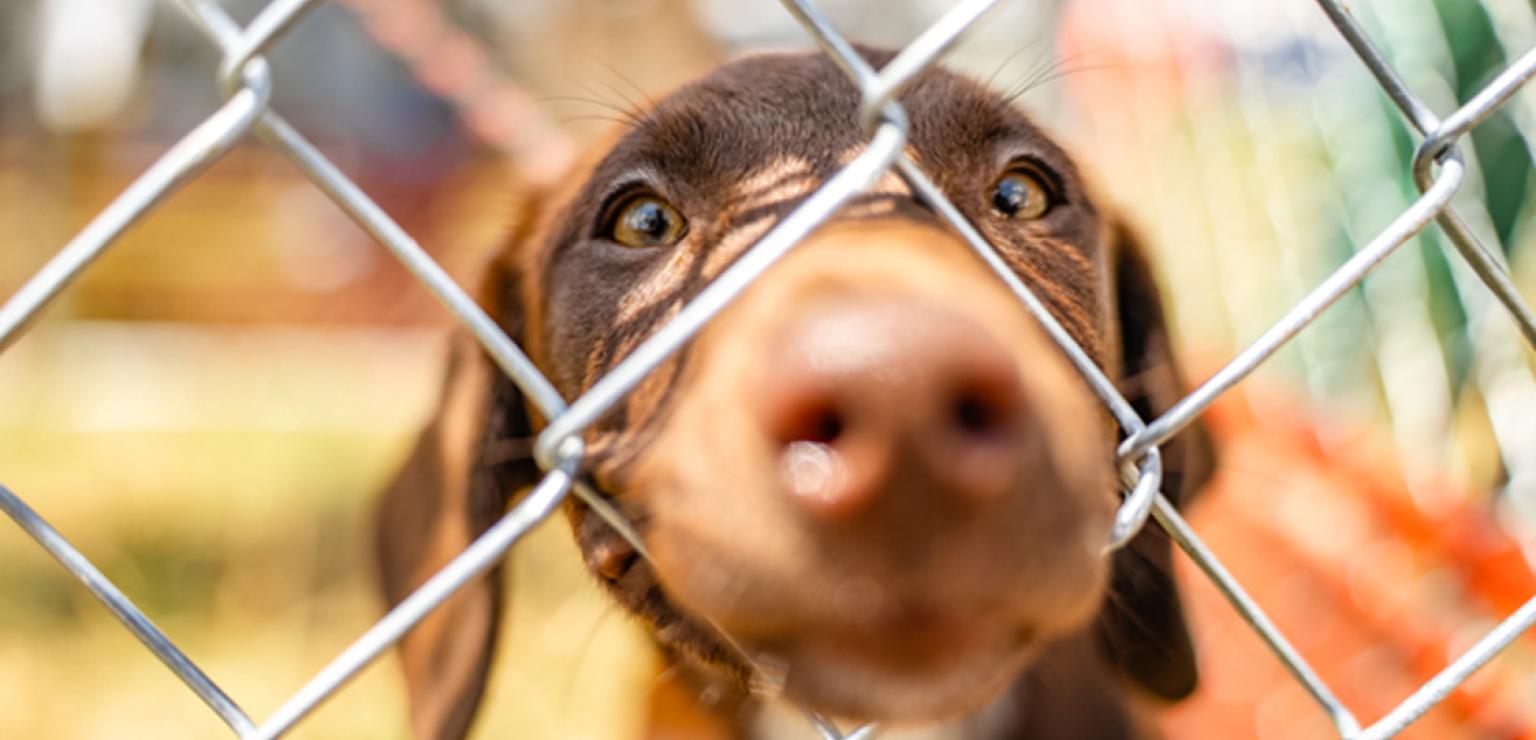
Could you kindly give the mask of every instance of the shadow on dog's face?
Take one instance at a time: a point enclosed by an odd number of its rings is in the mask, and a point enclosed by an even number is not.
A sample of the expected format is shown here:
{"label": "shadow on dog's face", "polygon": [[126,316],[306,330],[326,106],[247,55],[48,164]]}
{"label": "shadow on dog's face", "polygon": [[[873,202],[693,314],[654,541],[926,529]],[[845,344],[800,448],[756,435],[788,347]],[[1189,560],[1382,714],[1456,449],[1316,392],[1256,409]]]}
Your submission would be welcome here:
{"label": "shadow on dog's face", "polygon": [[[1188,693],[1194,676],[1175,590],[1166,575],[1167,546],[1144,535],[1113,570],[1113,587],[1147,606],[1103,608],[1112,568],[1101,552],[1118,498],[1113,462],[1114,426],[1082,380],[1003,283],[892,174],[774,266],[587,435],[593,483],[635,524],[652,558],[642,559],[603,521],[579,505],[570,512],[586,561],[619,602],[646,621],[664,648],[682,659],[744,678],[750,663],[780,669],[788,697],[825,713],[859,719],[929,720],[962,714],[994,698],[1045,643],[1096,624],[1108,661],[1164,697]],[[863,147],[855,87],[822,55],[768,55],[738,61],[672,94],[641,116],[567,191],[550,196],[498,263],[487,301],[567,397],[580,395]],[[1002,97],[951,73],[931,70],[900,97],[912,124],[907,150],[1087,351],[1122,383],[1145,415],[1167,405],[1179,393],[1154,286],[1134,245],[1096,206],[1067,154]],[[484,450],[532,429],[506,381],[489,399]],[[526,461],[488,463],[483,452],[474,467],[499,492],[527,474]],[[1168,479],[1176,495],[1181,466],[1175,458]]]}

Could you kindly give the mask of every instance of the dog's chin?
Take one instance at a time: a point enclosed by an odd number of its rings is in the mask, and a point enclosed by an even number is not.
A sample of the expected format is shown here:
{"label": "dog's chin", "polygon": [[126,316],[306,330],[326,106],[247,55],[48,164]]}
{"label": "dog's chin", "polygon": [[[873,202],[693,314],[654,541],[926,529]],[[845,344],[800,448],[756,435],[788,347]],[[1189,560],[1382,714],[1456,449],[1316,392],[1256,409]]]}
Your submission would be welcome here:
{"label": "dog's chin", "polygon": [[809,640],[784,654],[784,695],[793,702],[831,717],[896,724],[922,724],[947,720],[973,713],[993,701],[1017,676],[1036,649],[1026,632],[991,632],[974,628],[941,634],[903,634],[899,632]]}

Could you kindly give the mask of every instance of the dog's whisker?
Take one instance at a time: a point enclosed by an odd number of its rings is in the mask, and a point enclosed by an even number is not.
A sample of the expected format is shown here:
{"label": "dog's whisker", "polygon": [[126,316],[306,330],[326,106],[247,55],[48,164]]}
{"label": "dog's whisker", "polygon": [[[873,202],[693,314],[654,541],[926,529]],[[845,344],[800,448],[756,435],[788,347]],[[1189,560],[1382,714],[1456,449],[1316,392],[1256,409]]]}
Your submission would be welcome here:
{"label": "dog's whisker", "polygon": [[632,99],[625,93],[612,84],[605,81],[597,82],[606,90],[623,101],[625,110],[628,116],[637,122],[643,117],[645,108],[638,102]]}
{"label": "dog's whisker", "polygon": [[1123,65],[1104,63],[1092,64],[1082,63],[1098,51],[1090,48],[1078,51],[1058,59],[1046,58],[1001,97],[1005,105],[1011,105],[1024,95],[1046,84],[1083,72],[1122,68]]}
{"label": "dog's whisker", "polygon": [[995,66],[993,70],[983,82],[984,87],[992,88],[999,74],[1023,53],[1040,45],[1046,38],[1040,37],[1023,44],[1007,55]]}
{"label": "dog's whisker", "polygon": [[615,102],[607,98],[589,82],[577,80],[573,83],[587,95],[602,102],[608,109],[615,112],[629,122],[629,128],[640,128],[643,116],[632,101],[612,88],[605,85],[608,94],[617,97],[620,102]]}
{"label": "dog's whisker", "polygon": [[602,609],[585,632],[578,647],[573,666],[567,675],[563,692],[562,708],[561,715],[569,728],[574,713],[574,701],[576,693],[576,686],[591,653],[591,649],[602,627],[620,609],[617,604],[610,601]]}
{"label": "dog's whisker", "polygon": [[[644,109],[654,108],[657,101],[653,98],[630,77],[606,61],[593,55],[592,59],[610,73],[629,86],[639,99],[645,103]],[[629,101],[632,107],[638,110],[643,109],[633,101]]]}
{"label": "dog's whisker", "polygon": [[538,102],[553,103],[579,103],[594,106],[613,114],[612,120],[623,125],[627,128],[636,128],[640,123],[634,110],[605,99],[595,93],[590,89],[577,83],[588,95],[553,95],[540,98]]}

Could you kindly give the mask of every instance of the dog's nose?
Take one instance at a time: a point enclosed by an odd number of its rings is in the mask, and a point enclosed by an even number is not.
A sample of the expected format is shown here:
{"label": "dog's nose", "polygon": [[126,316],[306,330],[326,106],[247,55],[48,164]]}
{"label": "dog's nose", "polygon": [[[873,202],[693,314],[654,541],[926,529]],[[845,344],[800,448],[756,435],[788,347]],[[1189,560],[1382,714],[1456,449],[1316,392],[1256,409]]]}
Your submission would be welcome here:
{"label": "dog's nose", "polygon": [[763,368],[761,417],[777,454],[784,484],[802,508],[821,520],[840,521],[855,517],[895,495],[917,500],[919,513],[934,507],[978,505],[997,498],[1017,479],[1022,438],[1027,432],[1027,408],[1018,365],[995,336],[976,322],[943,309],[894,300],[859,299],[809,308],[787,325]]}

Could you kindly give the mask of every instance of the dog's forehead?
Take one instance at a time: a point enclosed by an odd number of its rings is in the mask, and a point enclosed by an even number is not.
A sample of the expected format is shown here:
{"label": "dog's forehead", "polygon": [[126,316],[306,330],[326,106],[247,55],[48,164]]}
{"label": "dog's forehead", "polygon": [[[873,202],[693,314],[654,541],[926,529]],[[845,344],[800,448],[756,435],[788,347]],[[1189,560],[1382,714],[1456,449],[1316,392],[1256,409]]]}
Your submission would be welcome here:
{"label": "dog's forehead", "polygon": [[[768,168],[823,180],[863,148],[869,137],[857,120],[862,99],[857,89],[828,57],[820,53],[758,55],[733,62],[663,98],[614,148],[597,171],[598,180],[634,170],[661,170],[665,175],[695,183],[740,182],[755,169]],[[900,97],[911,124],[908,147],[921,161],[958,163],[988,154],[1002,141],[1027,146],[1034,155],[1057,161],[1064,168],[1072,168],[1064,152],[1007,99],[962,76],[940,69],[924,72]],[[886,52],[865,52],[874,64],[883,64],[891,55]]]}
{"label": "dog's forehead", "polygon": [[[532,324],[543,329],[533,340],[536,352],[553,359],[557,383],[572,393],[597,377],[748,248],[813,190],[864,151],[869,137],[859,122],[860,93],[828,56],[808,53],[759,55],[733,62],[663,98],[642,115],[588,169],[557,196],[533,228],[539,247],[521,252]],[[965,217],[978,224],[1015,271],[1032,281],[1050,283],[1041,293],[1078,340],[1093,348],[1103,332],[1094,322],[1102,302],[1104,224],[1072,160],[1005,97],[954,73],[936,69],[922,73],[900,96],[910,125],[906,152]],[[1045,167],[1069,207],[1045,224],[1001,223],[991,210],[993,184],[1020,158]],[[672,249],[617,249],[602,232],[618,207],[636,193],[654,194],[675,208],[687,224],[687,236]],[[932,225],[936,215],[916,201],[896,173],[887,173],[870,191],[851,198],[836,219],[891,218]],[[890,54],[864,52],[877,68]]]}

